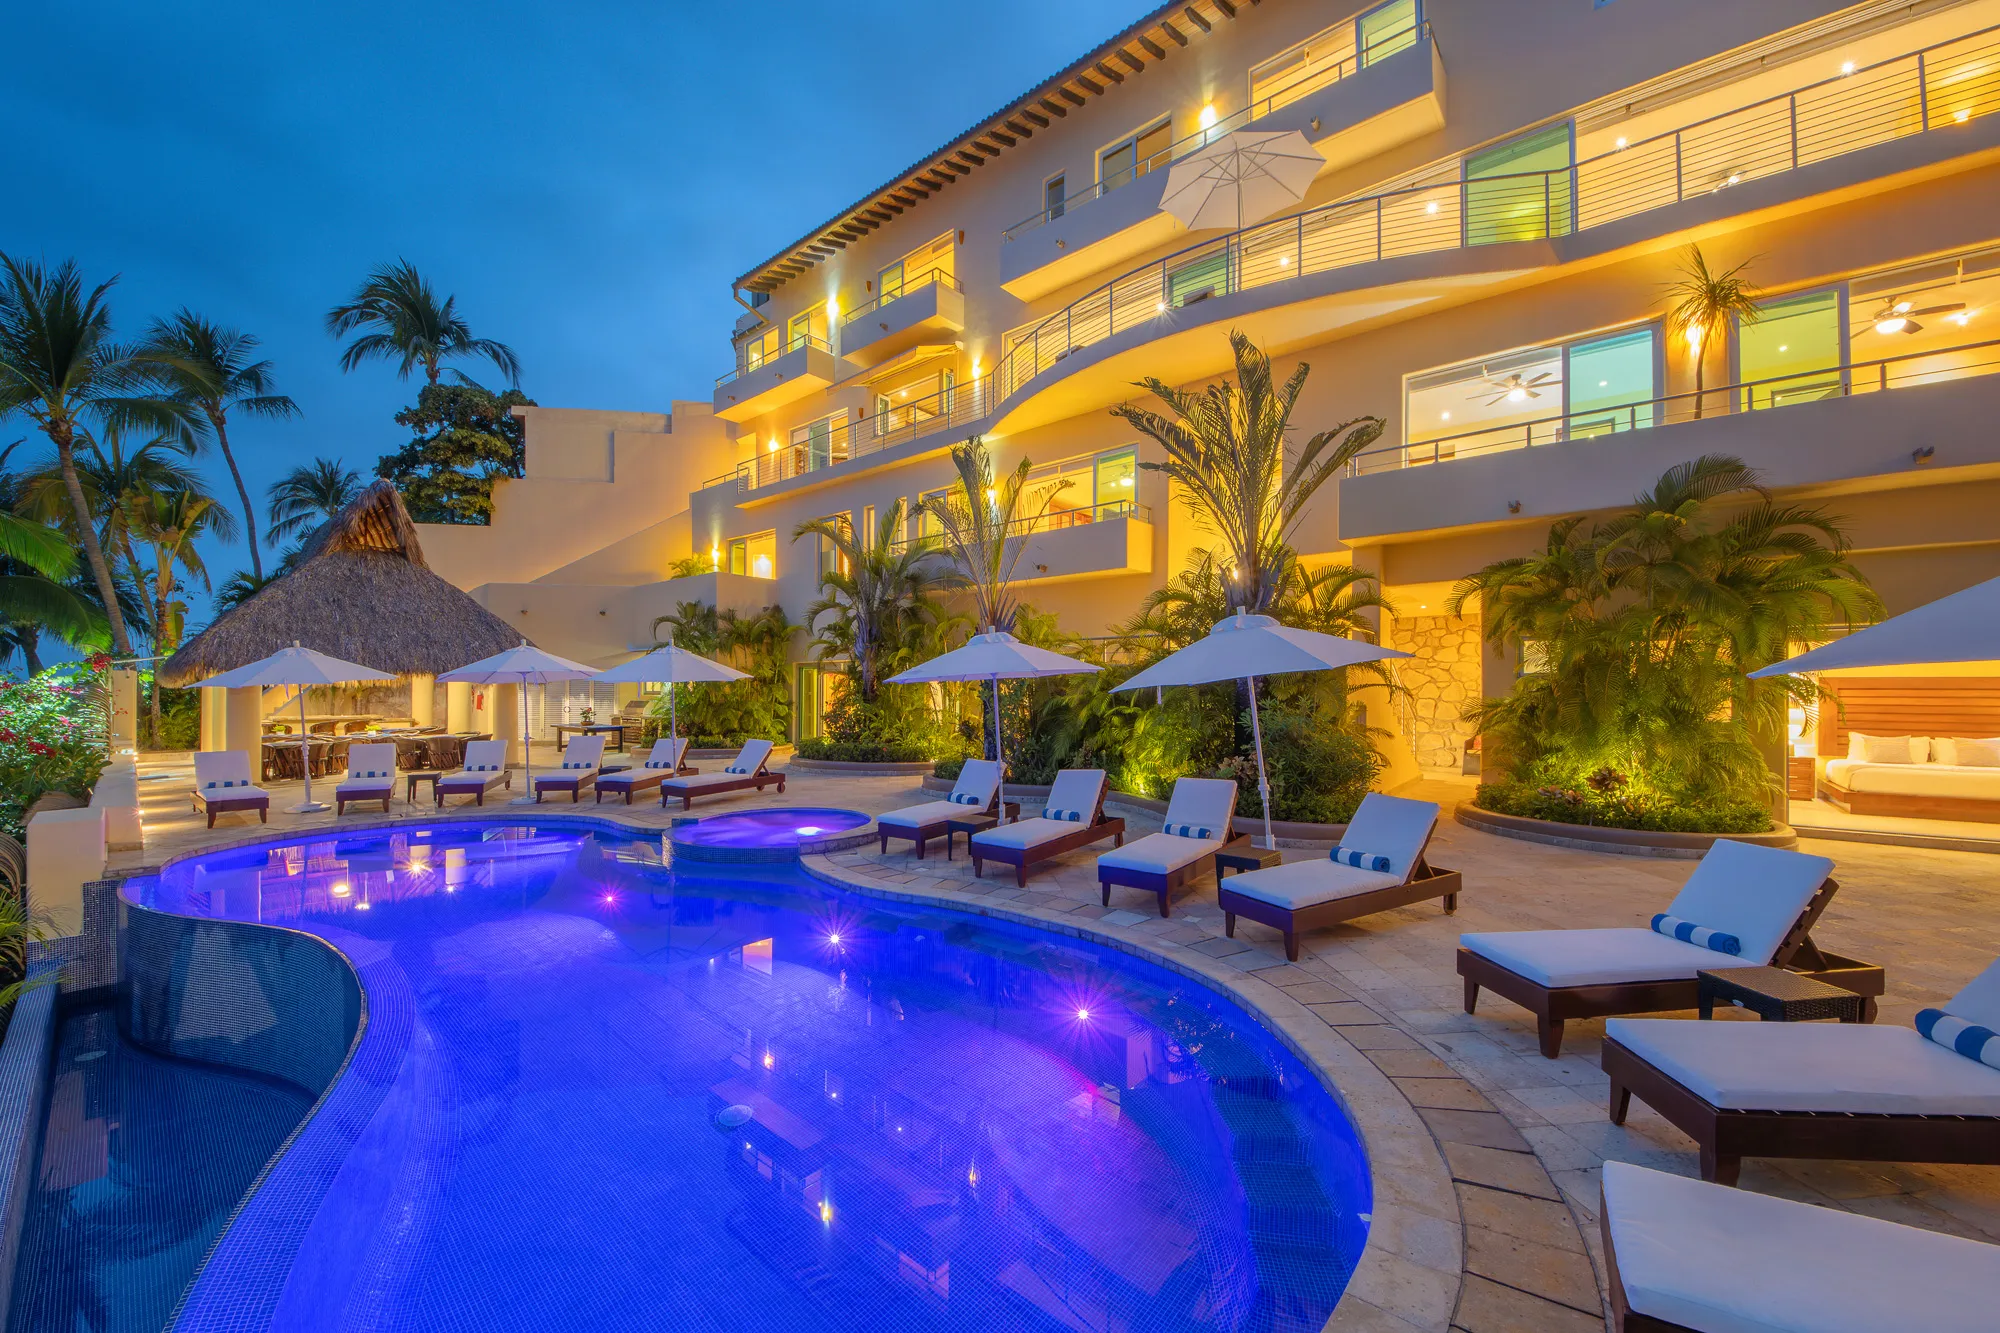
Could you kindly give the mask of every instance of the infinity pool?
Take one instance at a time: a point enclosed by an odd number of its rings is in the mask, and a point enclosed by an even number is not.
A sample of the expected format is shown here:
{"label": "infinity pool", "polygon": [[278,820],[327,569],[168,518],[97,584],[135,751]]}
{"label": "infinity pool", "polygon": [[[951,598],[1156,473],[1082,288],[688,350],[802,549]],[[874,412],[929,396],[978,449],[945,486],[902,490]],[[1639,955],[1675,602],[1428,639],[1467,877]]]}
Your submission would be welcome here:
{"label": "infinity pool", "polygon": [[[139,908],[288,927],[331,943],[359,974],[367,1016],[347,1069],[244,1202],[186,1291],[177,1329],[986,1331],[1318,1330],[1335,1305],[1365,1240],[1371,1195],[1364,1153],[1337,1102],[1276,1039],[1211,991],[1127,956],[1024,927],[842,894],[787,868],[695,876],[662,863],[662,845],[559,825],[463,824],[271,846],[205,857],[125,887]],[[260,970],[208,946],[189,952],[185,967],[217,969],[237,1004],[259,1005]]]}

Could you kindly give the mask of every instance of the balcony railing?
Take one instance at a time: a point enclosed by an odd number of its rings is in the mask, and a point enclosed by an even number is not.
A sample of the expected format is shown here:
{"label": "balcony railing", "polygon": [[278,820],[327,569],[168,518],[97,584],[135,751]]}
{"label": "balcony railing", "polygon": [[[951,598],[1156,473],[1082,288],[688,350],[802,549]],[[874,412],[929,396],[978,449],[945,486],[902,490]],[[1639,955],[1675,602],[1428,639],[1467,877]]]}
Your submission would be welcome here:
{"label": "balcony railing", "polygon": [[931,269],[905,279],[897,292],[882,294],[845,315],[842,321],[843,329],[860,319],[870,315],[904,297],[915,293],[931,285],[938,285],[962,294],[963,289],[952,275],[938,269]]}
{"label": "balcony railing", "polygon": [[1430,33],[1428,21],[1377,37],[1364,51],[1307,73],[1202,129],[1183,137],[1143,161],[1086,186],[1003,231],[1002,243],[1065,215],[1074,208],[1112,192],[1213,143],[1222,136],[1367,67],[1379,58],[1374,53],[1384,48],[1401,49],[1410,45],[1413,33],[1419,40]]}
{"label": "balcony railing", "polygon": [[1952,126],[2000,110],[2000,26],[1884,61],[1555,170],[1422,184],[1337,202],[1198,244],[1111,280],[1040,322],[1008,336],[1007,351],[993,371],[999,402],[1073,352],[1202,300],[1386,258],[1562,235],[1888,141]]}
{"label": "balcony railing", "polygon": [[1706,419],[1773,410],[1798,403],[1887,391],[2000,373],[2000,340],[1988,340],[1812,369],[1614,405],[1595,407],[1425,441],[1367,450],[1349,462],[1347,476],[1433,464]]}
{"label": "balcony railing", "polygon": [[831,348],[826,340],[812,335],[801,334],[792,337],[786,341],[782,348],[761,356],[753,364],[747,359],[741,360],[735,369],[717,378],[715,385],[719,388],[759,369],[782,356],[803,347],[810,346],[831,353]]}
{"label": "balcony railing", "polygon": [[[1006,526],[1006,539],[1010,541],[1029,536],[1084,527],[1096,523],[1125,518],[1151,522],[1150,508],[1135,501],[1119,500],[1096,505],[1065,509],[1053,509],[1038,517],[1014,520]],[[902,550],[915,543],[936,540],[936,534],[919,531],[916,535],[894,543],[894,549]],[[921,529],[927,517],[920,513],[912,521],[912,525]]]}
{"label": "balcony railing", "polygon": [[937,430],[978,420],[990,410],[991,374],[916,398],[896,400],[888,413],[856,417],[816,438],[801,439],[766,452],[705,483],[703,489],[735,480],[740,489],[756,489],[875,453]]}

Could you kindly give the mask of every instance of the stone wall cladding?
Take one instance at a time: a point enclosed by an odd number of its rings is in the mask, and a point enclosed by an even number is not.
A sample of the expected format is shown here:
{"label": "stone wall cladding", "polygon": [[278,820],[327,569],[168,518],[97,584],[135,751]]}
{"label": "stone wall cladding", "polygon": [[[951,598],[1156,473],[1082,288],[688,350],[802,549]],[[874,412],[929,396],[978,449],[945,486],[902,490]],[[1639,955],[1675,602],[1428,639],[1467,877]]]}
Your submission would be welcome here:
{"label": "stone wall cladding", "polygon": [[1422,769],[1462,772],[1466,745],[1476,733],[1476,727],[1460,717],[1466,706],[1481,699],[1481,622],[1478,616],[1418,615],[1393,620],[1393,646],[1414,656],[1395,663],[1399,677],[1410,696],[1405,707],[1414,758]]}

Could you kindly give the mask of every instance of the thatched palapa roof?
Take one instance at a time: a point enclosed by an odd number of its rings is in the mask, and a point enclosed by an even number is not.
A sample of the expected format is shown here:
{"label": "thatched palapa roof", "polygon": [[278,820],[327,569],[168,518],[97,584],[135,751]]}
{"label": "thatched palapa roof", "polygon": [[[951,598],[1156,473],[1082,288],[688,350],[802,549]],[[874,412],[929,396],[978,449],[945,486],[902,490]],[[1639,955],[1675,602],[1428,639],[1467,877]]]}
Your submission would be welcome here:
{"label": "thatched palapa roof", "polygon": [[188,687],[220,672],[250,664],[296,642],[314,650],[401,676],[439,674],[518,645],[523,635],[426,567],[414,524],[392,484],[379,480],[311,536],[295,568],[216,620],[161,665],[158,678],[166,687]]}

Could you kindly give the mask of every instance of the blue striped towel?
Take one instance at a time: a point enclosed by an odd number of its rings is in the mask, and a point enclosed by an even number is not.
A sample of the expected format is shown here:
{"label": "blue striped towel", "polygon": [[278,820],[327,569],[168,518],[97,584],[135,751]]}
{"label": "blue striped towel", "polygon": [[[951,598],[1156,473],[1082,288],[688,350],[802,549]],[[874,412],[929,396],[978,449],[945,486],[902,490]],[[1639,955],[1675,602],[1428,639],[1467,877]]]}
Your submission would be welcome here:
{"label": "blue striped towel", "polygon": [[954,793],[948,798],[952,803],[970,806],[978,806],[984,804],[979,797],[972,794]]}
{"label": "blue striped towel", "polygon": [[669,761],[649,760],[645,761],[643,766],[648,769],[669,769],[676,766]]}
{"label": "blue striped towel", "polygon": [[1083,822],[1086,816],[1083,810],[1049,808],[1044,811],[1043,817],[1048,819],[1075,822]]}
{"label": "blue striped towel", "polygon": [[247,779],[242,780],[227,780],[211,781],[205,784],[205,789],[222,788],[231,788],[239,786],[247,787],[254,785]]}
{"label": "blue striped towel", "polygon": [[1660,912],[1651,919],[1651,929],[1658,933],[1717,952],[1733,956],[1741,954],[1741,943],[1737,936],[1701,926]]}
{"label": "blue striped towel", "polygon": [[1164,826],[1163,832],[1174,836],[1198,839],[1209,839],[1216,836],[1209,827],[1183,823],[1169,823]]}
{"label": "blue striped towel", "polygon": [[587,761],[564,761],[561,766],[565,770],[585,770],[592,769],[597,766]]}
{"label": "blue striped towel", "polygon": [[1939,1009],[1925,1008],[1916,1015],[1915,1026],[1922,1036],[1963,1056],[2000,1070],[2000,1035],[1990,1029],[1964,1020]]}
{"label": "blue striped towel", "polygon": [[730,765],[724,768],[724,772],[729,774],[744,775],[749,775],[753,771],[747,767],[735,765]]}
{"label": "blue striped towel", "polygon": [[348,777],[350,781],[366,779],[393,777],[392,772],[368,770],[366,771],[350,771]]}
{"label": "blue striped towel", "polygon": [[1378,872],[1391,872],[1392,862],[1388,856],[1344,847],[1336,845],[1331,851],[1330,858],[1336,863]]}
{"label": "blue striped towel", "polygon": [[470,772],[492,772],[499,771],[499,765],[467,765],[465,771]]}

